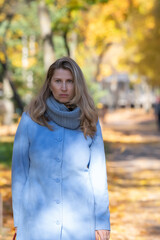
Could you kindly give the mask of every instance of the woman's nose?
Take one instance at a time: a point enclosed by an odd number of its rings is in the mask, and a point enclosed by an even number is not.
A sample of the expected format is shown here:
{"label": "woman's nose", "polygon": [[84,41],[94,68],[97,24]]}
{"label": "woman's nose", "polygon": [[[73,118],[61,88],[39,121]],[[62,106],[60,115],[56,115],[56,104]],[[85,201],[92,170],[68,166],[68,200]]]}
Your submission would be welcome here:
{"label": "woman's nose", "polygon": [[67,90],[67,87],[65,82],[62,83],[62,88],[61,86],[62,90],[65,90],[63,91]]}

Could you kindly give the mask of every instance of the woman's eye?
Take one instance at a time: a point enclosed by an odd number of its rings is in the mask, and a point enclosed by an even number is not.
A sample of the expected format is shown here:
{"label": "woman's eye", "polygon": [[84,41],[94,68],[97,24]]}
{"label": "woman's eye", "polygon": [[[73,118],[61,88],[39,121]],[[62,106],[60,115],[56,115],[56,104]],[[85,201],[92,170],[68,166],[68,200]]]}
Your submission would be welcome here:
{"label": "woman's eye", "polygon": [[57,83],[60,83],[61,81],[62,80],[59,79],[55,80]]}
{"label": "woman's eye", "polygon": [[69,79],[68,81],[69,83],[73,83],[73,80]]}

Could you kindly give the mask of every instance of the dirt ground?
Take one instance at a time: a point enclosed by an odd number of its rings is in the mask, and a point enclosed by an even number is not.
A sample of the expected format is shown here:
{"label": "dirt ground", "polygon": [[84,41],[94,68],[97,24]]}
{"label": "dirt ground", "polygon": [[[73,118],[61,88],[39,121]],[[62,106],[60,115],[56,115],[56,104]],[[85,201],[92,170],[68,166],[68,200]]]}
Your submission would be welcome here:
{"label": "dirt ground", "polygon": [[102,122],[103,124],[103,135],[104,139],[109,145],[109,152],[107,156],[107,161],[108,183],[110,204],[111,220],[111,240],[148,240],[152,239],[156,240],[160,239],[160,160],[160,132],[158,132],[153,111],[146,113],[141,109],[137,110],[130,110],[122,109],[114,112],[108,112],[105,116]]}
{"label": "dirt ground", "polygon": [[[104,118],[100,119],[106,149],[108,182],[111,218],[111,240],[160,240],[160,153],[160,132],[158,132],[153,111],[147,113],[141,109],[121,109],[114,111],[108,111],[104,114]],[[0,239],[5,240],[10,240],[14,233],[11,203],[11,172],[9,168],[5,168],[0,165],[0,190],[3,200],[3,228],[0,234]],[[3,137],[4,141],[9,141],[14,137],[7,136],[14,133],[15,126],[10,129],[6,128],[3,132]]]}

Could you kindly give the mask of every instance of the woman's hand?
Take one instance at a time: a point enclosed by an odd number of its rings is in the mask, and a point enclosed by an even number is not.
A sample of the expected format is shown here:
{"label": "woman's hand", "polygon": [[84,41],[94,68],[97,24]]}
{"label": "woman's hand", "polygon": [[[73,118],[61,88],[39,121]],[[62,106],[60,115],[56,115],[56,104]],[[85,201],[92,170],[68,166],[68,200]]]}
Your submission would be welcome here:
{"label": "woman's hand", "polygon": [[95,232],[95,236],[96,240],[109,240],[110,238],[110,231],[108,230],[96,230]]}

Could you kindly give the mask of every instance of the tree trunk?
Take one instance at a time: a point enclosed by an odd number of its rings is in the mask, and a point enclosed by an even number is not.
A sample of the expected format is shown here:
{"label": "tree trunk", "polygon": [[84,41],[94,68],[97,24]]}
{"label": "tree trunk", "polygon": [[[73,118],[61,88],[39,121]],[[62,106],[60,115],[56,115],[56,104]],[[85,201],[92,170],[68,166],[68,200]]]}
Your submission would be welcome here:
{"label": "tree trunk", "polygon": [[72,32],[71,37],[70,53],[70,57],[74,59],[76,58],[75,55],[75,53],[77,45],[77,36],[76,32]]}
{"label": "tree trunk", "polygon": [[52,35],[51,22],[49,12],[46,5],[44,0],[41,0],[39,4],[38,11],[40,27],[43,44],[43,49],[44,65],[45,71],[47,71],[50,65],[54,62],[55,58],[54,53],[54,46],[52,40]]}
{"label": "tree trunk", "polygon": [[1,80],[3,84],[2,87],[3,97],[1,103],[3,109],[2,110],[2,115],[4,115],[3,120],[3,124],[7,124],[7,125],[12,123],[14,110],[14,105],[12,99],[13,97],[17,105],[21,112],[23,112],[24,105],[15,87],[8,70],[7,63],[4,63],[0,62],[2,69],[1,76]]}
{"label": "tree trunk", "polygon": [[63,36],[65,46],[66,50],[68,56],[70,57],[70,49],[68,44],[67,35],[67,31],[64,31]]}
{"label": "tree trunk", "polygon": [[[20,96],[17,91],[15,86],[12,80],[9,72],[8,69],[7,63],[2,63],[0,60],[0,63],[2,67],[1,78],[2,78],[3,86],[3,95],[8,98],[9,96],[9,98],[14,97],[14,98],[17,103],[17,104],[21,111],[23,111],[24,105],[23,101],[22,101]],[[4,85],[4,81],[6,81],[6,83],[8,86],[5,90]],[[11,92],[12,90],[12,94]]]}
{"label": "tree trunk", "polygon": [[113,43],[110,43],[106,44],[104,48],[98,58],[97,67],[97,68],[94,80],[96,82],[100,73],[100,66],[102,62],[104,56],[106,52]]}
{"label": "tree trunk", "polygon": [[8,61],[6,45],[7,37],[7,32],[10,28],[10,25],[15,13],[13,9],[13,12],[8,12],[6,18],[8,21],[5,31],[3,35],[3,43],[1,47],[4,55],[5,57],[5,62],[3,62],[0,60],[1,73],[0,80],[3,84],[2,86],[3,90],[2,89],[3,95],[5,97],[3,97],[1,102],[3,110],[2,111],[4,110],[4,124],[10,124],[12,121],[14,111],[14,107],[13,102],[11,98],[13,97],[17,103],[18,106],[22,113],[24,105],[17,91],[11,78],[9,74],[8,65]]}
{"label": "tree trunk", "polygon": [[24,104],[17,91],[13,82],[9,73],[10,72],[6,72],[6,77],[5,75],[6,79],[7,80],[8,80],[10,86],[13,92],[13,96],[15,100],[16,101],[18,106],[21,111],[22,112],[23,112],[24,106]]}
{"label": "tree trunk", "polygon": [[15,87],[13,81],[12,83],[11,77],[10,77],[8,72],[6,72],[3,79],[3,96],[4,94],[3,101],[4,111],[3,124],[8,125],[10,125],[12,123],[13,119],[14,109],[14,105],[12,99],[13,98],[14,98],[21,112],[23,112],[24,105]]}

